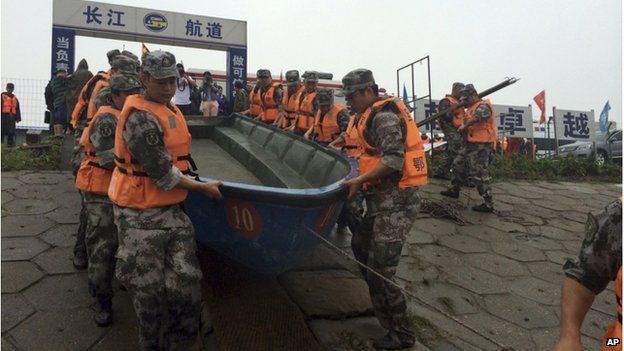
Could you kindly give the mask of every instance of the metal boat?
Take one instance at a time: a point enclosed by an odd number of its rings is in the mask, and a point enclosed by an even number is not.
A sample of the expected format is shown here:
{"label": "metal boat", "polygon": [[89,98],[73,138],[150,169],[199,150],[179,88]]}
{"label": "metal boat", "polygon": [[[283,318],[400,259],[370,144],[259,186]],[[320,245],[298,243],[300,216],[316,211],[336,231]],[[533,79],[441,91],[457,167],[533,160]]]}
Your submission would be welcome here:
{"label": "metal boat", "polygon": [[264,273],[276,274],[290,267],[318,244],[319,240],[315,235],[328,236],[333,228],[347,195],[347,188],[339,184],[344,180],[356,176],[356,162],[340,153],[295,135],[239,114],[226,117],[188,117],[187,122],[193,138],[191,154],[198,168],[199,180],[204,181],[222,181],[224,185],[220,189],[224,197],[223,201],[215,201],[195,192],[190,192],[185,204],[186,210],[194,225],[198,241],[207,246],[249,267]]}

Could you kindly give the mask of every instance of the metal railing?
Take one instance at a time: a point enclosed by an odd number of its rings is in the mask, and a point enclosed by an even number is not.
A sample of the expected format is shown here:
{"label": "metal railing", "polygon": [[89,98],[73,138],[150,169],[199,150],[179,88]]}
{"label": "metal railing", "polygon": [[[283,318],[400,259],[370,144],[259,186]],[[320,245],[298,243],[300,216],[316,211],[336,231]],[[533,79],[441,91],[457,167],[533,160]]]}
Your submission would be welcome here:
{"label": "metal railing", "polygon": [[11,78],[1,77],[1,88],[4,92],[7,83],[13,83],[15,86],[14,95],[19,99],[21,114],[21,122],[15,126],[19,129],[38,129],[47,130],[49,127],[47,123],[44,123],[44,114],[46,110],[45,99],[45,88],[48,83],[48,80],[21,78]]}

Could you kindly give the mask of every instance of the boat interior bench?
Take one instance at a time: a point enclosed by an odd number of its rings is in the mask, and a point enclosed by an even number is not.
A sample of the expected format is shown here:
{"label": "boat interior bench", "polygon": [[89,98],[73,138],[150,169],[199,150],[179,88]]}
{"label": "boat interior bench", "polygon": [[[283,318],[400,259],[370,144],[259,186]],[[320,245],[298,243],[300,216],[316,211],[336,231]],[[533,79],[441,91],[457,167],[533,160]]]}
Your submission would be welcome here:
{"label": "boat interior bench", "polygon": [[209,138],[249,170],[266,186],[295,189],[318,188],[331,184],[341,179],[348,171],[348,163],[340,161],[316,145],[301,138],[278,130],[246,118],[226,118],[222,124],[211,126],[207,128],[189,122],[189,128],[194,138]]}

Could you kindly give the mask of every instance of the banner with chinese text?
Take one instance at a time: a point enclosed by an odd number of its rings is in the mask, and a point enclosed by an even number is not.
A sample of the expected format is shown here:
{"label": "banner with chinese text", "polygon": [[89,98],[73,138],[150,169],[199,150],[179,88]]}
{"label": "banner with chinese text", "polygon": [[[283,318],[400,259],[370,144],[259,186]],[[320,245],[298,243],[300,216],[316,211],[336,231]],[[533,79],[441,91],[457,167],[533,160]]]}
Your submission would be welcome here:
{"label": "banner with chinese text", "polygon": [[65,70],[69,74],[73,73],[75,60],[75,36],[74,31],[71,30],[53,27],[52,34],[52,50],[51,75],[54,75],[55,72],[59,70]]}
{"label": "banner with chinese text", "polygon": [[595,135],[595,130],[596,124],[594,120],[594,111],[579,111],[553,108],[554,123],[555,127],[556,139],[561,140],[592,141]]}
{"label": "banner with chinese text", "polygon": [[529,139],[533,138],[533,127],[532,110],[530,106],[495,105],[493,105],[498,133],[499,138],[507,137],[508,138],[525,138]]}
{"label": "banner with chinese text", "polygon": [[144,41],[154,43],[225,50],[230,47],[235,46],[246,47],[247,35],[246,22],[228,19],[165,11],[90,1],[60,0],[55,0],[53,4],[53,26],[76,30],[76,35],[103,37],[122,40]]}
{"label": "banner with chinese text", "polygon": [[234,84],[236,80],[241,81],[243,85],[243,88],[246,88],[247,80],[246,64],[247,58],[247,53],[246,49],[232,48],[227,51],[227,83],[226,81],[227,97],[231,106],[234,102],[235,93]]}

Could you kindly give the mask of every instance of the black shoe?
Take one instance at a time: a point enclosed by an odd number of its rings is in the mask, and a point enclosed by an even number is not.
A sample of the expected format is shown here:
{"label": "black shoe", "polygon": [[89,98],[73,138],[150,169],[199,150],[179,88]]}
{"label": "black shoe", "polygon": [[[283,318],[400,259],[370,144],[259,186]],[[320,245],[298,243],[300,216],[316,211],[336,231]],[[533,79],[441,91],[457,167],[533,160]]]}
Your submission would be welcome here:
{"label": "black shoe", "polygon": [[373,347],[377,349],[394,350],[398,350],[412,347],[415,343],[415,340],[402,340],[395,334],[390,332],[381,339],[378,340],[373,343]]}
{"label": "black shoe", "polygon": [[492,213],[494,210],[492,206],[489,206],[484,203],[482,204],[473,206],[472,209],[474,211],[488,213]]}
{"label": "black shoe", "polygon": [[459,190],[449,189],[445,190],[440,192],[441,195],[457,199],[459,196],[460,195]]}
{"label": "black shoe", "polygon": [[112,302],[110,298],[103,298],[99,300],[99,305],[100,309],[94,318],[96,323],[99,327],[105,327],[109,326],[112,322]]}
{"label": "black shoe", "polygon": [[82,251],[75,251],[74,254],[73,260],[73,264],[76,269],[83,270],[87,268],[88,264],[87,256],[86,252]]}

